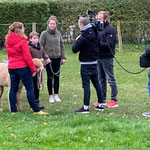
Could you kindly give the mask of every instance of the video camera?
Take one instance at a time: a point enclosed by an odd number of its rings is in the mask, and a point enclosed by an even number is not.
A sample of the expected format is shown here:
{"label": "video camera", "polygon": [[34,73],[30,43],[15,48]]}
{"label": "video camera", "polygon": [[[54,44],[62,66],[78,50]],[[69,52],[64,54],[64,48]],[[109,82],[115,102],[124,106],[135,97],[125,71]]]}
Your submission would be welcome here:
{"label": "video camera", "polygon": [[104,28],[104,23],[102,21],[98,21],[95,19],[96,13],[95,12],[91,10],[87,10],[86,12],[86,15],[82,15],[78,15],[78,19],[81,17],[86,17],[87,14],[88,18],[89,16],[90,24],[99,31],[102,31]]}

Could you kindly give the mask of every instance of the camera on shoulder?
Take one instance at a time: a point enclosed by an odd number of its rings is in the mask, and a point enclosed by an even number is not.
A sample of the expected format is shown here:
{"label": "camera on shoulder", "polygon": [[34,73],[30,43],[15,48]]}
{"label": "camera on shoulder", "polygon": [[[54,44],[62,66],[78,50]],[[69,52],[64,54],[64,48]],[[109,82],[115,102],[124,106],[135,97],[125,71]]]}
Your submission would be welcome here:
{"label": "camera on shoulder", "polygon": [[80,17],[87,17],[84,15],[78,15],[77,19],[78,18],[79,21]]}
{"label": "camera on shoulder", "polygon": [[101,21],[97,21],[95,18],[96,14],[95,11],[91,10],[87,10],[86,13],[86,15],[78,15],[78,19],[81,17],[89,17],[90,24],[96,29],[96,30],[101,31],[104,29],[104,23]]}

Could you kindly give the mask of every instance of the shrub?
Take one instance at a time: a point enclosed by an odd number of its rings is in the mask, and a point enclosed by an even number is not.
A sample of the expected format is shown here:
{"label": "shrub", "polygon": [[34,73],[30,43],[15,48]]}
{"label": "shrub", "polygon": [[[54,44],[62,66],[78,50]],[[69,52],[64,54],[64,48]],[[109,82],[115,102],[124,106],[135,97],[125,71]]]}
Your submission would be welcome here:
{"label": "shrub", "polygon": [[[136,21],[149,21],[150,17],[149,8],[149,0],[141,0],[143,1],[135,0],[100,0],[102,1],[96,0],[76,0],[68,1],[64,0],[60,1],[59,1],[31,2],[4,2],[0,3],[0,8],[1,12],[0,19],[1,24],[10,24],[16,21],[21,21],[25,24],[26,30],[26,34],[32,31],[31,24],[33,22],[39,23],[37,25],[37,31],[40,32],[46,29],[46,23],[50,15],[56,15],[59,21],[58,27],[64,37],[68,35],[70,31],[69,28],[70,25],[77,25],[77,16],[81,14],[85,14],[87,9],[92,9],[97,13],[101,10],[105,10],[109,11],[111,18],[111,23],[116,27],[116,23],[119,19],[121,22],[121,30],[123,34],[123,40],[126,40],[128,42],[140,42],[144,40],[146,42],[150,40],[150,34],[148,26],[147,28],[149,22],[145,24],[141,22]],[[0,25],[0,39],[4,39],[5,34],[6,34],[8,29],[8,25]],[[78,28],[75,28],[75,36],[79,33]],[[129,23],[133,21],[135,23]]]}

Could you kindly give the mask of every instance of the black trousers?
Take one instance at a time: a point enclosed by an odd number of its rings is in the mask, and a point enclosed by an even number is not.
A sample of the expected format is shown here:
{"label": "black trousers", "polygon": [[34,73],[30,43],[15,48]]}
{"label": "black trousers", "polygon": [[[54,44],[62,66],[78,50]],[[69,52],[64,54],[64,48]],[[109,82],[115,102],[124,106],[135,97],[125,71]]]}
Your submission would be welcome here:
{"label": "black trousers", "polygon": [[39,100],[39,90],[37,80],[37,73],[36,76],[33,77],[34,89],[34,93],[36,101],[37,100]]}
{"label": "black trousers", "polygon": [[87,65],[81,64],[81,74],[82,82],[82,86],[84,90],[84,105],[85,105],[89,106],[90,100],[90,79],[97,93],[97,98],[99,103],[103,103],[102,90],[99,83],[98,78],[97,64],[89,64]]}
{"label": "black trousers", "polygon": [[[47,84],[49,95],[52,95],[53,93],[53,81],[54,83],[54,94],[58,94],[59,92],[59,80],[60,72],[59,72],[61,64],[61,58],[55,58],[57,59],[49,58],[51,59],[51,63],[50,63],[46,65],[47,79]],[[58,72],[58,73],[56,76],[55,73],[56,73]]]}

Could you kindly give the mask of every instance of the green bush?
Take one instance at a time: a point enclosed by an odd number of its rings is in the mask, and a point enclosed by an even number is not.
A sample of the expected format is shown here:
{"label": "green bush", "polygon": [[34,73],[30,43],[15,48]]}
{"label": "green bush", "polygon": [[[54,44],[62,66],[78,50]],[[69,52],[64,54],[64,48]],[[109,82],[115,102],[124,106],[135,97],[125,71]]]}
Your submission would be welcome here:
{"label": "green bush", "polygon": [[[0,8],[1,12],[0,16],[0,39],[4,39],[5,36],[8,30],[8,25],[1,25],[2,24],[10,24],[16,21],[20,21],[25,23],[26,33],[27,35],[32,29],[31,23],[36,21],[37,25],[37,31],[40,33],[46,29],[46,23],[50,15],[55,15],[58,17],[59,23],[58,27],[64,37],[69,33],[69,25],[77,25],[77,16],[80,15],[85,14],[87,9],[92,9],[97,13],[101,10],[109,11],[111,18],[111,22],[116,29],[116,23],[118,20],[122,22],[121,25],[121,30],[123,35],[123,39],[127,42],[142,42],[140,41],[148,42],[150,39],[150,34],[148,26],[149,22],[145,24],[137,21],[150,21],[149,4],[149,0],[141,0],[143,1],[135,0],[100,0],[102,1],[96,0],[76,0],[68,1],[65,0],[59,1],[31,2],[4,2],[0,3]],[[77,27],[75,30],[76,32],[75,37],[79,31]],[[133,21],[135,23],[129,23]]]}
{"label": "green bush", "polygon": [[[16,2],[12,3],[6,2],[2,2],[4,3],[0,3],[0,8],[1,12],[0,19],[0,39],[4,39],[4,38],[8,31],[8,26],[15,21],[20,21],[24,23],[25,23],[26,26],[25,26],[27,33],[30,32],[31,32],[31,24],[29,24],[27,23],[38,22],[36,23],[46,22],[47,18],[47,17],[49,14],[49,8],[47,3],[32,3]],[[2,25],[5,24],[7,25]]]}

